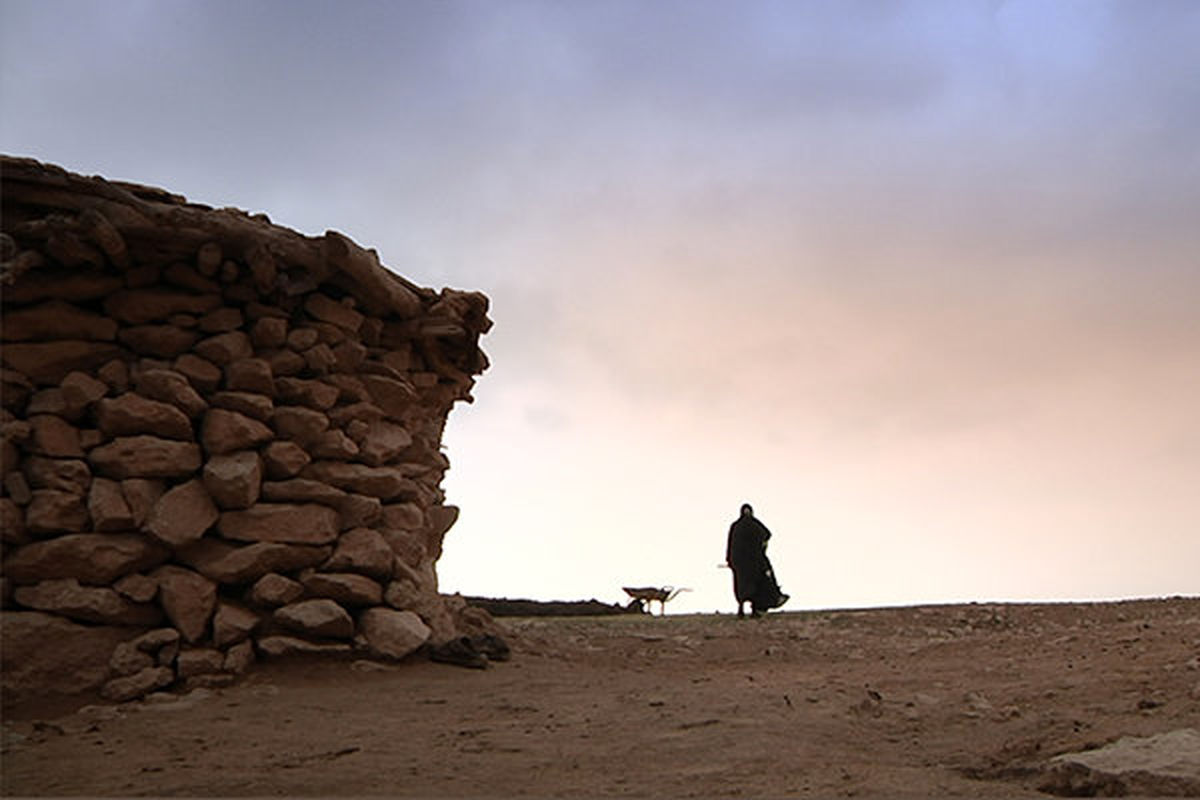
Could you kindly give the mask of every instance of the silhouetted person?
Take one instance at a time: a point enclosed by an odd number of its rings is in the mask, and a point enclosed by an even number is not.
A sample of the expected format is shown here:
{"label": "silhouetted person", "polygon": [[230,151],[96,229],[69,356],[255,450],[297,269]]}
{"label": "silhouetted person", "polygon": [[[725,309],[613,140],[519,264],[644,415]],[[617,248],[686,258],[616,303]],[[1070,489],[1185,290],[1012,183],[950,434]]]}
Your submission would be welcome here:
{"label": "silhouetted person", "polygon": [[735,597],[738,603],[738,617],[744,617],[744,603],[750,602],[754,616],[761,616],[769,610],[783,605],[790,596],[781,592],[766,552],[767,543],[771,536],[770,532],[753,514],[752,506],[743,503],[738,519],[730,526],[727,545],[726,562],[733,572]]}

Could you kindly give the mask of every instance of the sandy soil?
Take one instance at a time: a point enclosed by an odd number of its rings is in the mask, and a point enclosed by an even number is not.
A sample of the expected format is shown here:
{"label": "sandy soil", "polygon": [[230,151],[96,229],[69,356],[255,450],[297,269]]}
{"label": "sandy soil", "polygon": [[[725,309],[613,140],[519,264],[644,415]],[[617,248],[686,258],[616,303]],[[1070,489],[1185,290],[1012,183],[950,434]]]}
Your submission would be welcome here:
{"label": "sandy soil", "polygon": [[1200,598],[1093,605],[981,605],[829,612],[794,612],[744,622],[728,616],[507,619],[515,658],[482,672],[418,661],[396,665],[299,661],[260,665],[238,686],[114,707],[10,709],[5,721],[2,790],[5,795],[747,796],[1039,796],[1039,767],[1051,755],[1095,746],[1125,735],[1147,735],[1200,724]]}

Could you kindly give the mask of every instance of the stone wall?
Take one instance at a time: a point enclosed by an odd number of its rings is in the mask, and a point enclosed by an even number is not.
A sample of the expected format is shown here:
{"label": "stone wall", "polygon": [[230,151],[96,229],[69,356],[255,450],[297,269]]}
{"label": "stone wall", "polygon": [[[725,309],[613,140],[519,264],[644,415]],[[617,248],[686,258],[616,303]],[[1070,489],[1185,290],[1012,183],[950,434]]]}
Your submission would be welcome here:
{"label": "stone wall", "polygon": [[9,692],[31,688],[77,691],[100,687],[109,699],[128,699],[169,685],[226,683],[257,659],[299,652],[359,653],[394,659],[461,634],[481,619],[438,593],[435,565],[459,510],[446,502],[440,484],[448,465],[439,443],[452,404],[469,399],[474,377],[488,366],[477,340],[490,326],[483,294],[421,288],[382,268],[375,254],[335,232],[312,238],[272,224],[265,216],[192,204],[159,189],[83,177],[35,161],[5,157],[0,165],[2,338],[0,445],[4,683]]}

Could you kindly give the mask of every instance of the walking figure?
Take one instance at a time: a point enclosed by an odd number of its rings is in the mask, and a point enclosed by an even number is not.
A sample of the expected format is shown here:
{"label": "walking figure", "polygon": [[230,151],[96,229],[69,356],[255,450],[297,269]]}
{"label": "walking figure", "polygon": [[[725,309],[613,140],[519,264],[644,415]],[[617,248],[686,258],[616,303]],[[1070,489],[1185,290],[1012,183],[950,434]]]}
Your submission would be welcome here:
{"label": "walking figure", "polygon": [[733,572],[735,597],[738,603],[738,618],[745,617],[744,604],[750,602],[753,616],[760,617],[771,609],[780,607],[789,599],[789,595],[782,593],[766,552],[771,533],[753,514],[753,508],[748,504],[743,504],[738,519],[730,526],[727,545],[726,562]]}

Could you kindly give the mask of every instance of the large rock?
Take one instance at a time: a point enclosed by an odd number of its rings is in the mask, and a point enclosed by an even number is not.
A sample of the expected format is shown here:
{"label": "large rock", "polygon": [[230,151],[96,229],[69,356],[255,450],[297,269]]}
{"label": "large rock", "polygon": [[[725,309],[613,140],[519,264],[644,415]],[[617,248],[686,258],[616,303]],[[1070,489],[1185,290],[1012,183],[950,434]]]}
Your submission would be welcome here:
{"label": "large rock", "polygon": [[131,631],[127,627],[83,625],[52,614],[37,612],[0,611],[0,678],[6,695],[14,697],[45,692],[73,694],[95,689],[106,680],[110,655],[119,644],[130,639]]}
{"label": "large rock", "polygon": [[236,541],[267,542],[314,545],[326,544],[335,541],[340,530],[338,514],[335,510],[323,505],[309,504],[292,505],[286,504],[259,503],[246,510],[222,512],[217,524],[218,530],[223,537]]}
{"label": "large rock", "polygon": [[135,534],[100,534],[84,533],[68,535],[19,547],[4,563],[5,575],[18,583],[31,583],[50,579],[75,578],[84,584],[109,585],[122,576],[158,565],[168,557],[169,551],[149,538]]}
{"label": "large rock", "polygon": [[339,388],[320,381],[286,377],[282,377],[275,380],[275,397],[284,403],[308,407],[322,411],[326,411],[332,408],[336,403],[340,393]]}
{"label": "large rock", "polygon": [[[15,479],[19,479],[24,489],[28,491],[28,485],[23,476],[15,471],[20,462],[21,456],[16,444],[11,440],[0,435],[0,485],[8,496],[12,496],[11,490],[8,486],[8,477],[11,473]],[[28,498],[24,498],[22,502],[28,502]]]}
{"label": "large rock", "polygon": [[82,495],[87,493],[92,480],[90,469],[84,461],[76,459],[57,459],[38,456],[32,456],[24,461],[23,470],[31,487],[35,489],[48,489]]}
{"label": "large rock", "polygon": [[164,649],[177,647],[181,639],[179,631],[169,626],[148,631],[130,642],[138,651],[154,654],[160,653]]}
{"label": "large rock", "polygon": [[417,492],[417,486],[413,481],[405,477],[401,470],[387,467],[372,467],[360,464],[330,461],[320,461],[308,465],[301,473],[303,477],[328,483],[342,489],[386,500],[400,498],[412,498]]}
{"label": "large rock", "polygon": [[321,376],[326,376],[334,366],[337,360],[331,348],[323,342],[306,350],[302,354],[308,368],[315,374]]}
{"label": "large rock", "polygon": [[404,530],[417,530],[425,527],[425,513],[417,503],[409,503],[384,504],[383,509],[381,526],[385,528]]}
{"label": "large rock", "polygon": [[446,534],[458,520],[460,511],[458,507],[450,505],[431,506],[426,512],[426,527],[424,531],[426,545],[436,560],[441,557],[443,541]]}
{"label": "large rock", "polygon": [[385,590],[384,603],[399,610],[410,610],[417,614],[433,631],[431,638],[436,642],[445,642],[458,636],[460,632],[445,600],[437,591],[437,579],[433,565],[429,564],[421,569],[408,571],[409,578],[392,581]]}
{"label": "large rock", "polygon": [[273,617],[278,624],[298,634],[317,638],[350,639],[354,634],[355,629],[353,620],[345,609],[333,600],[325,599],[311,599],[283,606],[275,611]]}
{"label": "large rock", "polygon": [[103,297],[124,285],[121,278],[112,274],[89,270],[43,268],[26,274],[12,285],[5,287],[5,302],[19,304],[26,304],[48,299],[58,299],[74,302],[88,301]]}
{"label": "large rock", "polygon": [[53,341],[6,344],[0,353],[3,363],[28,377],[34,384],[57,386],[67,374],[76,370],[89,373],[112,360],[121,357],[124,352],[122,348],[112,343],[75,340]]}
{"label": "large rock", "polygon": [[171,685],[175,679],[174,671],[167,667],[148,667],[132,675],[114,678],[103,685],[100,692],[102,697],[113,702],[125,702],[136,699]]}
{"label": "large rock", "polygon": [[412,437],[406,429],[396,424],[383,421],[378,421],[370,424],[360,447],[360,454],[363,461],[372,466],[381,466],[397,458],[412,445]]}
{"label": "large rock", "polygon": [[169,619],[187,641],[193,643],[203,639],[216,606],[216,584],[211,580],[193,571],[173,565],[166,565],[154,571],[149,577],[157,581],[159,588],[159,600]]}
{"label": "large rock", "polygon": [[262,454],[266,476],[274,480],[283,480],[298,475],[305,466],[311,462],[311,458],[304,449],[294,442],[288,441],[275,441],[262,450]]}
{"label": "large rock", "polygon": [[245,673],[255,661],[255,653],[253,641],[246,640],[229,647],[225,654],[223,668],[225,672],[237,675]]}
{"label": "large rock", "polygon": [[6,544],[23,544],[28,542],[28,538],[24,520],[24,511],[15,501],[8,497],[2,497],[0,501],[0,541]]}
{"label": "large rock", "polygon": [[213,392],[219,387],[222,376],[222,370],[211,362],[192,353],[185,353],[175,360],[173,367],[175,371],[182,375],[200,392]]}
{"label": "large rock", "polygon": [[317,481],[297,478],[283,481],[269,481],[262,484],[262,496],[264,500],[282,503],[317,503],[337,508],[346,496],[345,492],[328,484]]}
{"label": "large rock", "polygon": [[271,424],[280,437],[292,440],[304,447],[316,441],[329,426],[329,418],[322,412],[312,409],[294,406],[282,406],[276,408],[272,416]]}
{"label": "large rock", "polygon": [[[33,425],[28,421],[19,419],[6,409],[0,407],[0,439],[9,447],[16,448],[17,444],[28,445],[33,435]],[[10,451],[4,457],[0,465],[7,472],[16,468],[20,457],[19,452]],[[0,369],[0,373],[7,374],[13,374],[8,370]]]}
{"label": "large rock", "polygon": [[271,573],[265,575],[255,582],[250,592],[249,601],[258,606],[275,607],[289,604],[301,598],[304,593],[304,587],[298,582],[279,574]]}
{"label": "large rock", "polygon": [[159,480],[140,478],[132,478],[120,481],[122,492],[129,506],[133,519],[133,528],[141,528],[148,519],[151,512],[166,489],[165,483]]}
{"label": "large rock", "polygon": [[133,642],[123,642],[115,648],[109,661],[110,673],[116,677],[126,677],[155,666],[155,660],[153,655],[139,650]]}
{"label": "large rock", "polygon": [[109,315],[126,324],[140,325],[159,320],[164,320],[176,314],[201,315],[216,308],[222,304],[221,296],[214,294],[199,295],[163,288],[144,288],[115,292],[107,297],[104,304],[105,310]]}
{"label": "large rock", "polygon": [[256,348],[265,349],[273,349],[282,347],[286,343],[288,332],[288,322],[285,318],[263,317],[256,321],[251,331],[252,343]]}
{"label": "large rock", "polygon": [[233,391],[248,392],[274,397],[275,391],[274,376],[269,362],[263,359],[253,358],[248,358],[231,362],[225,369],[226,389]]}
{"label": "large rock", "polygon": [[386,658],[401,659],[416,651],[430,639],[432,631],[415,612],[409,611],[398,611],[387,608],[378,607],[365,610],[359,616],[359,629],[362,636],[372,651]]}
{"label": "large rock", "polygon": [[217,455],[241,450],[252,449],[271,441],[274,437],[272,430],[262,423],[236,412],[218,408],[209,409],[205,417],[201,432],[201,441],[208,455]]}
{"label": "large rock", "polygon": [[139,573],[135,573],[122,577],[113,583],[112,588],[125,597],[135,602],[146,603],[153,601],[158,595],[158,583],[149,577]]}
{"label": "large rock", "polygon": [[146,435],[116,438],[110,443],[95,448],[89,454],[89,460],[95,470],[102,475],[116,479],[137,478],[178,478],[190,476],[201,468],[201,449],[194,443],[167,439]]}
{"label": "large rock", "polygon": [[421,606],[427,602],[427,592],[423,592],[421,588],[410,578],[403,578],[390,582],[385,589],[384,600],[386,604],[397,610],[412,610]]}
{"label": "large rock", "polygon": [[416,391],[410,383],[381,375],[368,374],[360,376],[375,405],[379,407],[389,419],[402,423],[417,401]]}
{"label": "large rock", "polygon": [[274,635],[260,638],[256,643],[258,654],[265,658],[279,658],[302,655],[306,656],[313,655],[342,655],[349,654],[352,650],[351,645],[344,642],[313,642],[296,637],[279,635]]}
{"label": "large rock", "polygon": [[270,573],[279,572],[288,572],[320,564],[328,558],[333,548],[261,542],[242,546],[209,538],[205,538],[181,549],[177,554],[180,561],[191,566],[205,576],[222,584],[237,584],[250,583]]}
{"label": "large rock", "polygon": [[138,393],[148,398],[170,404],[186,414],[190,418],[199,417],[207,408],[207,403],[196,391],[185,376],[173,370],[153,369],[141,371],[137,376],[136,383]]}
{"label": "large rock", "polygon": [[339,429],[330,429],[321,434],[310,446],[311,453],[315,459],[347,460],[354,460],[359,454],[359,447],[346,433]]}
{"label": "large rock", "polygon": [[359,422],[369,425],[371,423],[381,421],[384,417],[383,411],[373,404],[366,402],[355,402],[349,405],[339,406],[329,412],[329,418],[335,424],[348,429],[352,423]]}
{"label": "large rock", "polygon": [[376,525],[382,518],[382,503],[378,498],[349,492],[337,506],[340,516],[340,523],[343,530],[361,527],[370,527]]}
{"label": "large rock", "polygon": [[109,388],[107,384],[87,374],[78,371],[68,374],[62,381],[60,388],[66,414],[73,419],[78,419],[91,405],[105,396],[108,392]]}
{"label": "large rock", "polygon": [[25,410],[26,415],[50,414],[60,416],[73,421],[77,421],[77,416],[68,413],[67,406],[60,387],[50,387],[36,392],[31,396]]}
{"label": "large rock", "polygon": [[231,331],[242,327],[244,319],[241,309],[225,306],[208,313],[199,320],[199,328],[203,331],[210,333],[221,333]]}
{"label": "large rock", "polygon": [[[162,281],[189,290],[201,293],[209,292],[213,293],[219,292],[221,288],[220,284],[202,275],[195,269],[185,264],[175,263],[168,266],[162,273]],[[206,317],[214,312],[209,312]]]}
{"label": "large rock", "polygon": [[187,678],[199,675],[208,675],[222,672],[224,665],[224,654],[219,650],[212,648],[198,648],[182,651],[178,656],[176,662],[176,671],[179,678]]}
{"label": "large rock", "polygon": [[289,332],[287,339],[287,344],[290,349],[301,352],[316,345],[320,338],[319,332],[314,327],[298,327]]}
{"label": "large rock", "polygon": [[118,335],[118,340],[133,352],[143,356],[160,359],[174,358],[191,350],[198,338],[197,333],[172,325],[146,325],[123,328]]}
{"label": "large rock", "polygon": [[[322,380],[339,389],[339,402],[355,405],[360,404],[369,404],[370,395],[362,381],[353,375],[339,372],[323,376]],[[340,406],[330,411],[330,419],[334,421],[334,415],[347,406]],[[339,350],[350,342],[339,345]],[[381,410],[377,418],[382,418]],[[336,370],[341,366],[335,365]],[[339,425],[343,423],[334,422]]]}
{"label": "large rock", "polygon": [[353,308],[318,292],[314,292],[307,297],[305,304],[305,310],[315,319],[335,325],[356,334],[362,326],[365,317]]}
{"label": "large rock", "polygon": [[260,622],[258,614],[242,606],[226,602],[220,602],[213,617],[213,643],[218,647],[223,649],[249,638]]}
{"label": "large rock", "polygon": [[274,401],[267,395],[241,391],[222,391],[210,395],[209,399],[214,407],[236,412],[261,422],[269,422],[274,412]]}
{"label": "large rock", "polygon": [[156,503],[146,522],[146,530],[167,545],[176,548],[197,540],[218,520],[220,513],[210,497],[203,482],[197,478],[170,489]]}
{"label": "large rock", "polygon": [[255,451],[242,451],[212,457],[205,465],[203,475],[204,485],[218,506],[223,509],[232,510],[249,508],[259,499],[262,482],[262,469],[261,460]]}
{"label": "large rock", "polygon": [[378,605],[383,602],[383,588],[375,581],[363,575],[352,573],[312,573],[303,577],[301,581],[305,589],[315,597],[331,599],[346,607],[369,606]]}
{"label": "large rock", "polygon": [[133,512],[121,489],[121,485],[115,481],[105,478],[94,478],[91,484],[87,502],[88,511],[92,521],[93,530],[100,532],[126,531],[135,527]]}
{"label": "large rock", "polygon": [[293,376],[298,375],[306,369],[306,362],[303,356],[290,350],[278,350],[270,356],[269,360],[274,376]]}
{"label": "large rock", "polygon": [[14,593],[15,602],[28,608],[57,614],[80,621],[122,626],[153,626],[162,619],[161,611],[157,606],[135,603],[125,598],[111,588],[90,586],[83,586],[73,578],[45,580],[33,586],[18,587]]}
{"label": "large rock", "polygon": [[31,534],[42,537],[81,532],[88,529],[90,520],[84,497],[76,493],[53,490],[37,490],[32,492],[32,501],[25,510],[25,529]]}
{"label": "large rock", "polygon": [[60,458],[79,458],[84,455],[79,436],[79,431],[60,417],[52,415],[36,415],[28,417],[31,433],[28,449],[31,453]]}
{"label": "large rock", "polygon": [[195,262],[198,272],[202,275],[213,277],[219,272],[224,261],[224,255],[220,244],[213,241],[204,243],[197,251]]}
{"label": "large rock", "polygon": [[416,568],[428,559],[429,551],[423,536],[419,532],[396,529],[384,529],[381,533],[396,556],[406,565]]}
{"label": "large rock", "polygon": [[219,366],[224,366],[236,361],[252,357],[253,351],[249,337],[241,331],[232,331],[207,338],[196,345],[195,350],[197,355]]}
{"label": "large rock", "polygon": [[1050,761],[1045,782],[1039,788],[1057,795],[1078,796],[1114,796],[1141,795],[1191,797],[1200,797],[1200,729],[1185,728],[1148,737],[1125,737],[1101,748],[1057,756]]}
{"label": "large rock", "polygon": [[95,376],[106,384],[110,391],[119,393],[127,391],[130,387],[130,371],[129,366],[124,360],[112,360],[96,370]]}
{"label": "large rock", "polygon": [[[336,345],[333,349],[335,361],[334,369],[341,373],[356,373],[368,354],[367,348],[358,342],[351,340],[346,340]],[[364,386],[363,391],[363,397],[367,396]]]}
{"label": "large rock", "polygon": [[0,485],[10,498],[18,504],[24,506],[32,501],[32,492],[22,472],[10,471],[4,475]]}
{"label": "large rock", "polygon": [[393,571],[394,553],[384,536],[375,530],[367,528],[356,528],[345,533],[339,537],[333,554],[330,559],[322,568],[330,571],[341,572],[345,571],[361,573],[382,581],[390,579]]}
{"label": "large rock", "polygon": [[63,301],[55,300],[30,308],[6,310],[1,331],[4,341],[38,341],[67,339],[105,341],[112,341],[116,338],[117,324],[114,320],[79,308]]}
{"label": "large rock", "polygon": [[96,407],[96,421],[100,430],[112,437],[129,436],[147,434],[167,439],[190,441],[193,437],[192,425],[186,414],[175,405],[145,398],[135,393],[127,393],[119,397],[100,400]]}

